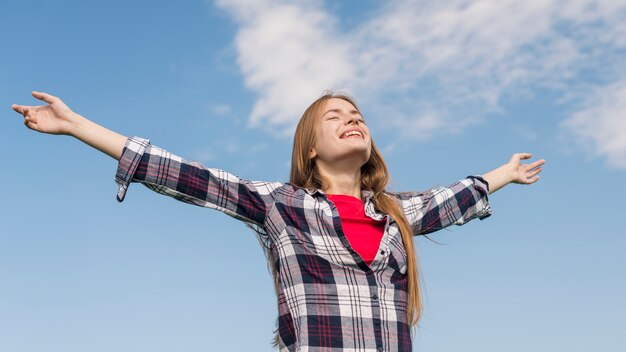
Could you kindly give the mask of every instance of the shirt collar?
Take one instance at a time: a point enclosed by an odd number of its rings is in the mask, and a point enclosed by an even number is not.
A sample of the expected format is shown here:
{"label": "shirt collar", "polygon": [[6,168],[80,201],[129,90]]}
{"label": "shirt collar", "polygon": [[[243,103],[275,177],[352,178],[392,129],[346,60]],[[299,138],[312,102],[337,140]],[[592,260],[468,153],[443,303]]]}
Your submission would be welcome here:
{"label": "shirt collar", "polygon": [[[374,196],[374,192],[370,190],[362,190],[361,192],[365,207],[365,213],[370,217],[376,220],[383,220],[386,216],[386,215],[377,211],[376,210],[372,201],[372,197]],[[326,194],[320,189],[314,188],[316,189],[312,189],[304,188],[305,192],[313,197],[316,193],[323,196],[326,197]]]}
{"label": "shirt collar", "polygon": [[374,192],[370,190],[362,190],[361,192],[363,200],[367,203],[373,196],[374,194]]}
{"label": "shirt collar", "polygon": [[[374,192],[370,190],[362,190],[361,192],[363,200],[366,202],[370,200],[373,196]],[[312,196],[318,193],[322,195],[327,195],[320,189],[311,189],[305,188],[305,190],[308,194]]]}
{"label": "shirt collar", "polygon": [[312,196],[318,193],[322,195],[326,195],[325,194],[321,189],[312,189],[304,188],[305,192],[310,195]]}

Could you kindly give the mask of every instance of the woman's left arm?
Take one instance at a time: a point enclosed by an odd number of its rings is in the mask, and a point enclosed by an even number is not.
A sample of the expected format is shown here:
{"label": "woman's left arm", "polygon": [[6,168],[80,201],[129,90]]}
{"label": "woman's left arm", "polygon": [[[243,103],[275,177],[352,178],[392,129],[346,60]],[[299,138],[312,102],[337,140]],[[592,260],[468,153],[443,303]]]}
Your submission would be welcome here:
{"label": "woman's left arm", "polygon": [[488,195],[510,183],[532,184],[538,180],[544,160],[540,160],[530,164],[522,164],[521,160],[529,159],[532,155],[528,153],[513,154],[509,162],[479,177],[472,176],[454,183],[449,186],[436,188],[424,193],[415,193],[397,194],[406,217],[413,229],[415,235],[428,234],[452,225],[462,225],[475,218],[483,219],[491,215],[491,209],[488,203]]}
{"label": "woman's left arm", "polygon": [[522,160],[530,159],[533,155],[529,153],[515,153],[511,158],[509,162],[481,176],[489,183],[489,194],[493,193],[510,183],[525,184],[527,185],[535,183],[539,178],[538,174],[542,171],[541,167],[546,161],[542,159],[529,164],[523,164]]}

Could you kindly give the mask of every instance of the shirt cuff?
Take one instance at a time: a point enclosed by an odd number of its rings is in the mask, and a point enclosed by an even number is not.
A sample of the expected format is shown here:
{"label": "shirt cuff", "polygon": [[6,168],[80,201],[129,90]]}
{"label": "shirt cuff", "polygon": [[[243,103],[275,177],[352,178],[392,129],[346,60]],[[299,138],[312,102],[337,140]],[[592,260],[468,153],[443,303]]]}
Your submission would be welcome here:
{"label": "shirt cuff", "polygon": [[482,220],[492,215],[492,210],[488,200],[489,190],[489,184],[483,177],[479,176],[468,176],[467,178],[471,179],[474,183],[475,188],[484,196],[477,202],[477,209],[476,216],[481,220]]}
{"label": "shirt cuff", "polygon": [[146,148],[150,145],[150,141],[139,137],[129,137],[126,142],[121,156],[119,160],[115,180],[118,185],[117,199],[120,203],[124,200],[127,190],[131,182],[136,170],[139,165]]}

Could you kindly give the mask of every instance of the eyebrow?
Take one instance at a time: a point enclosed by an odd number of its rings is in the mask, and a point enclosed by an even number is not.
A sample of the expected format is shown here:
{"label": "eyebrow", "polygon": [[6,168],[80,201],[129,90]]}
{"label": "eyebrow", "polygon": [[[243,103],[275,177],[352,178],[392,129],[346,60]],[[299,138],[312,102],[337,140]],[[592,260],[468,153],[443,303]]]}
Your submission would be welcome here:
{"label": "eyebrow", "polygon": [[[331,109],[327,111],[322,115],[322,117],[331,112],[340,113],[343,111],[340,109]],[[354,109],[348,112],[351,114],[354,115],[360,115],[362,118],[362,114],[357,110]]]}

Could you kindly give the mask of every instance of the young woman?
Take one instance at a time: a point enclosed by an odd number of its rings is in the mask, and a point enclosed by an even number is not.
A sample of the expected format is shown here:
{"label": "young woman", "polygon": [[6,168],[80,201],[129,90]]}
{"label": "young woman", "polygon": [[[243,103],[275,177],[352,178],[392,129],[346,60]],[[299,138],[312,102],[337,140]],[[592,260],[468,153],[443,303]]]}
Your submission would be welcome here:
{"label": "young woman", "polygon": [[273,270],[279,312],[276,342],[281,351],[411,351],[411,327],[419,322],[421,307],[417,264],[412,241],[413,236],[429,233],[453,224],[459,225],[475,218],[485,218],[491,214],[487,195],[510,183],[532,184],[538,180],[543,159],[527,165],[520,162],[531,157],[528,153],[514,154],[508,163],[481,176],[471,176],[448,186],[422,193],[392,193],[385,190],[389,177],[387,168],[370,135],[369,130],[355,102],[347,96],[328,94],[315,101],[304,113],[295,132],[290,179],[289,183],[248,181],[218,169],[209,169],[198,163],[185,160],[136,137],[128,138],[102,127],[75,113],[58,98],[45,93],[33,92],[34,97],[48,103],[41,106],[12,105],[13,109],[24,116],[24,124],[30,129],[45,133],[70,135],[118,160],[116,180],[119,185],[118,200],[123,201],[130,182],[140,182],[152,190],[192,204],[219,210],[244,222],[254,229],[261,240]]}

